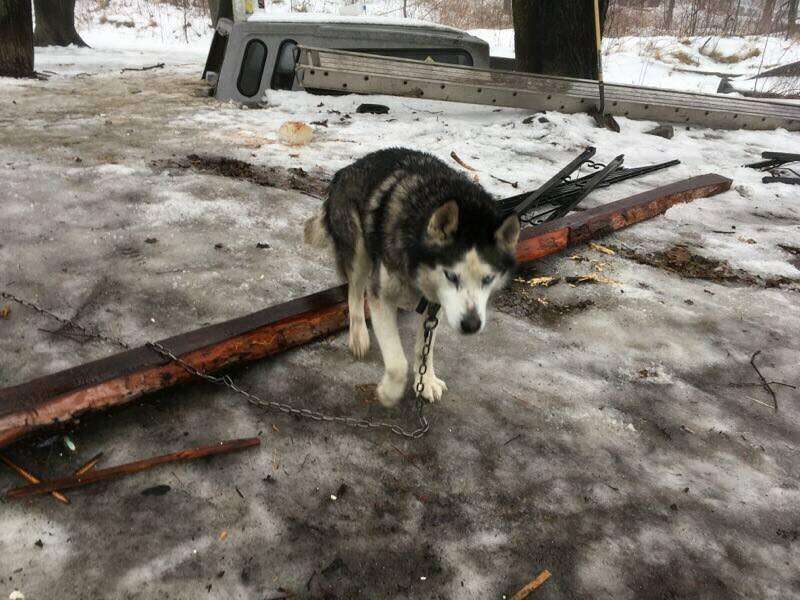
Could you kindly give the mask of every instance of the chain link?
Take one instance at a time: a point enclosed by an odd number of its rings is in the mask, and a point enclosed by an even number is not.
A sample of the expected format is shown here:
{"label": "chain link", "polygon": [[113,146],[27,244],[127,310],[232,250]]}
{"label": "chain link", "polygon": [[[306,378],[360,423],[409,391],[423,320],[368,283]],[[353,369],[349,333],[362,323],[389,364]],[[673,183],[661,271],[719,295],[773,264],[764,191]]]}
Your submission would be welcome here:
{"label": "chain link", "polygon": [[[340,424],[363,429],[385,429],[398,436],[410,439],[419,439],[429,431],[429,423],[424,414],[424,400],[418,396],[416,403],[416,411],[418,422],[417,428],[409,431],[397,424],[354,417],[331,415],[305,408],[300,408],[289,404],[264,399],[240,387],[227,375],[217,376],[206,373],[194,367],[179,357],[159,342],[147,342],[146,346],[163,357],[177,364],[187,372],[194,376],[216,385],[222,385],[245,399],[250,405],[261,408],[276,410],[282,413],[316,421]],[[131,348],[125,342],[88,330],[82,326],[61,317],[31,302],[24,300],[6,292],[0,291],[0,297],[10,300],[82,332],[88,337],[114,344],[126,349]],[[423,350],[422,364],[424,365],[430,349],[430,338],[438,320],[433,317],[435,323],[429,332],[429,316],[426,320],[425,331],[427,351]]]}
{"label": "chain link", "polygon": [[131,349],[129,345],[118,339],[112,338],[95,331],[91,331],[84,327],[68,319],[62,317],[29,301],[24,300],[4,291],[0,291],[0,297],[13,301],[32,310],[55,320],[64,326],[74,330],[78,331],[87,338],[94,339],[116,345],[126,350]]}
{"label": "chain link", "polygon": [[441,306],[437,304],[429,304],[424,323],[424,328],[423,345],[420,358],[420,365],[418,369],[419,378],[415,386],[415,389],[418,400],[422,398],[422,394],[424,390],[424,384],[423,380],[424,376],[427,372],[427,359],[430,353],[431,349],[434,331],[439,323],[437,315]]}

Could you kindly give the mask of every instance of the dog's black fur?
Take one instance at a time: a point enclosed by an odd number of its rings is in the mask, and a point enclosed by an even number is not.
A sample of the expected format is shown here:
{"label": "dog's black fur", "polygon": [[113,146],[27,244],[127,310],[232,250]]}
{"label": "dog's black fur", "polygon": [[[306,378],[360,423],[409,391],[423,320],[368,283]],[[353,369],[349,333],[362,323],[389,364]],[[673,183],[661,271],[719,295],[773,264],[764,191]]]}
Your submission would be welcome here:
{"label": "dog's black fur", "polygon": [[[340,269],[344,275],[349,272],[360,227],[363,231],[367,253],[373,265],[383,264],[391,271],[407,280],[412,280],[419,265],[449,265],[460,259],[468,248],[475,247],[484,259],[499,271],[508,271],[514,267],[514,257],[498,248],[494,235],[504,219],[491,196],[479,185],[430,154],[401,148],[389,148],[369,154],[336,173],[332,181],[324,216],[326,228],[333,240]],[[433,211],[451,200],[458,204],[458,228],[452,240],[447,245],[433,245],[426,243],[425,233]]]}

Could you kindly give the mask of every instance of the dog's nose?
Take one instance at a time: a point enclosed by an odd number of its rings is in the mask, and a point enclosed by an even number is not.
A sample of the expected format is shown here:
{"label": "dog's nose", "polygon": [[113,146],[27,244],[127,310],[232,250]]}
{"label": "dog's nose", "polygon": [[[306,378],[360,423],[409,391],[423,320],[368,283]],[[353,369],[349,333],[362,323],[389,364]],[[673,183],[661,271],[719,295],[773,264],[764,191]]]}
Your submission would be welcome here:
{"label": "dog's nose", "polygon": [[472,334],[477,332],[481,327],[481,320],[476,311],[470,311],[462,318],[461,325],[461,329],[464,334]]}

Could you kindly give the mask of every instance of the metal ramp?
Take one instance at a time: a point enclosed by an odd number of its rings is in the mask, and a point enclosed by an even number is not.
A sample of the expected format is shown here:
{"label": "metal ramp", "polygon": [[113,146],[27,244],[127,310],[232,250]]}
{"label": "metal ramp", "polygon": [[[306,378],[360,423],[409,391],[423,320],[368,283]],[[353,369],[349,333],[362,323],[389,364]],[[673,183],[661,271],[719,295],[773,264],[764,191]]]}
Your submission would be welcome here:
{"label": "metal ramp", "polygon": [[[298,79],[304,88],[344,92],[389,95],[567,113],[586,112],[599,104],[599,89],[596,81],[455,66],[342,51],[300,46],[296,68]],[[687,124],[712,128],[766,130],[781,128],[794,131],[800,130],[800,105],[787,102],[729,97],[605,83],[605,111],[618,117]]]}

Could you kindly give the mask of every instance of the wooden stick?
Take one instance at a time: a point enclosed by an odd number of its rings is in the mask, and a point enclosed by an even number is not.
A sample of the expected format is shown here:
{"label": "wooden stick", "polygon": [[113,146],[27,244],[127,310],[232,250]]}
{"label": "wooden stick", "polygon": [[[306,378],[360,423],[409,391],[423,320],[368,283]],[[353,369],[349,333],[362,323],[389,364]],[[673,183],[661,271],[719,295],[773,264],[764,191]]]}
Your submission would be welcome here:
{"label": "wooden stick", "polygon": [[523,600],[534,590],[542,585],[551,575],[548,570],[543,570],[536,578],[521,589],[513,596],[511,600]]}
{"label": "wooden stick", "polygon": [[774,391],[755,363],[755,359],[761,352],[761,350],[758,350],[751,356],[750,363],[753,368],[756,372],[760,379],[762,383],[763,388],[771,395],[773,402],[773,407],[776,413],[778,410],[778,404],[777,397]]}
{"label": "wooden stick", "polygon": [[[15,386],[0,390],[0,448],[42,427],[67,422],[83,413],[97,411],[129,402],[145,394],[167,388],[193,378],[182,367],[165,359],[147,347],[140,347]],[[268,357],[345,329],[348,319],[345,285],[269,307],[249,315],[179,335],[159,342],[196,368],[212,374],[227,367]],[[675,204],[721,193],[730,188],[732,181],[713,173],[687,179],[579,213],[574,213],[541,226],[524,228],[517,250],[517,259],[524,264],[588,241],[661,214]]]}
{"label": "wooden stick", "polygon": [[97,454],[86,463],[82,466],[77,469],[74,473],[75,476],[80,476],[92,470],[100,460],[103,454],[102,452]]}
{"label": "wooden stick", "polygon": [[137,71],[146,71],[154,69],[164,68],[165,63],[158,63],[153,65],[136,68],[123,68],[120,72]]}
{"label": "wooden stick", "polygon": [[451,151],[450,155],[453,160],[461,166],[467,170],[475,172],[477,170],[473,167],[472,167],[466,163],[457,155],[455,151]]}
{"label": "wooden stick", "polygon": [[169,454],[103,469],[94,470],[81,475],[73,475],[13,489],[7,492],[7,498],[19,498],[46,493],[56,490],[69,489],[140,472],[167,463],[194,459],[233,452],[260,445],[260,438],[245,438],[183,450]]}
{"label": "wooden stick", "polygon": [[[0,454],[0,460],[13,470],[23,478],[32,484],[37,484],[42,483],[40,479],[20,466],[12,462],[9,458],[4,455]],[[49,494],[58,501],[64,504],[70,504],[69,498],[63,494],[53,489]]]}

